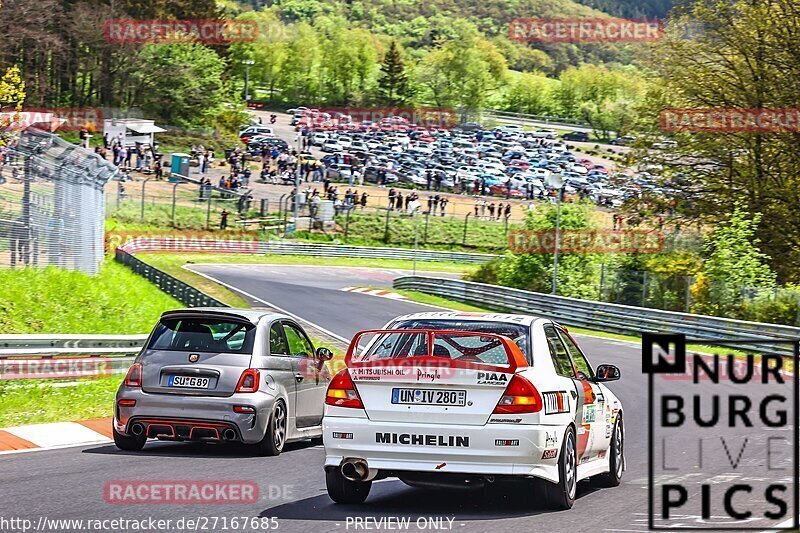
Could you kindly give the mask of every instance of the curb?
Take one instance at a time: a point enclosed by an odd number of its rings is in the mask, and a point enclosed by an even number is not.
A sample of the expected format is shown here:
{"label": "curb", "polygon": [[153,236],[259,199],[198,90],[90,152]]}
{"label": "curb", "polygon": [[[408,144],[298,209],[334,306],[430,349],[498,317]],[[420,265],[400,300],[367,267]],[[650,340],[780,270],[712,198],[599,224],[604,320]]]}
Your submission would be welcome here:
{"label": "curb", "polygon": [[112,425],[112,418],[100,418],[73,422],[62,422],[26,425],[0,428],[0,455],[93,444],[105,444],[113,442]]}

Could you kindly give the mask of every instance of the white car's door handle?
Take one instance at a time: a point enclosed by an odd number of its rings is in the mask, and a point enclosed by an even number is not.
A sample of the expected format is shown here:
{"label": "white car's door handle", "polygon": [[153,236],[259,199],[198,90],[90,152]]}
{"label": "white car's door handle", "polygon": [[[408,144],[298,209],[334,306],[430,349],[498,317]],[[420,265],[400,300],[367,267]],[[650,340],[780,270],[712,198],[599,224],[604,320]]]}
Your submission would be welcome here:
{"label": "white car's door handle", "polygon": [[301,382],[303,379],[303,375],[300,373],[295,373],[295,378],[297,382]]}

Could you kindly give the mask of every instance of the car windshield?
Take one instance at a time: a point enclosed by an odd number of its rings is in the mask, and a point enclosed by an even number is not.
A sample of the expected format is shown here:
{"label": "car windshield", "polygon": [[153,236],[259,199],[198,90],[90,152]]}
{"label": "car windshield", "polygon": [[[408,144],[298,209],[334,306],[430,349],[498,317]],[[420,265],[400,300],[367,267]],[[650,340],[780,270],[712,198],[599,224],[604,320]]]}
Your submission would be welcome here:
{"label": "car windshield", "polygon": [[206,318],[175,318],[161,320],[157,326],[148,346],[150,350],[181,351],[207,353],[231,353],[252,354],[255,334],[255,328],[253,324],[235,321]]}
{"label": "car windshield", "polygon": [[[528,333],[528,326],[503,322],[454,320],[411,319],[391,324],[387,329],[423,329],[478,332],[506,336],[516,343],[530,364]],[[434,341],[433,355],[466,361],[481,362],[492,364],[508,364],[508,359],[504,349],[494,338],[475,336],[439,336]],[[417,334],[405,336],[395,334],[386,336],[373,343],[368,352],[363,355],[368,359],[391,357],[406,357],[427,354],[427,342],[424,335]]]}

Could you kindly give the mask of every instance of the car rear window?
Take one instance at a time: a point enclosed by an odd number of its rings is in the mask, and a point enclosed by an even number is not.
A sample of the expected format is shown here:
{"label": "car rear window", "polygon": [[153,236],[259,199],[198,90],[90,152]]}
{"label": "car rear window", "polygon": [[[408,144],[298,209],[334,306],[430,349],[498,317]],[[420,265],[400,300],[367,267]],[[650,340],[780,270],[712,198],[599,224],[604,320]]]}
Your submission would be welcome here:
{"label": "car rear window", "polygon": [[252,323],[206,318],[175,318],[161,320],[157,326],[149,344],[147,348],[155,350],[197,352],[204,353],[233,353],[252,354],[255,334],[255,327]]}

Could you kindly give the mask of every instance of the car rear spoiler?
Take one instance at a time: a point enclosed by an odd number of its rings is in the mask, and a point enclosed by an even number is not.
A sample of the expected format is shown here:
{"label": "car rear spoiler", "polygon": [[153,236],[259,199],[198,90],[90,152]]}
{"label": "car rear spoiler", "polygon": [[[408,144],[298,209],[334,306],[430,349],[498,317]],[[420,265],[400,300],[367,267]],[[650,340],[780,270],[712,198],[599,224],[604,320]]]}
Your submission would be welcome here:
{"label": "car rear spoiler", "polygon": [[227,313],[223,311],[209,311],[205,309],[201,310],[199,309],[187,309],[167,311],[161,314],[160,320],[169,319],[192,318],[198,318],[224,320],[240,323],[253,326],[257,324],[243,316],[232,313]]}
{"label": "car rear spoiler", "polygon": [[[501,369],[506,372],[513,373],[519,368],[523,368],[529,366],[525,356],[515,342],[506,336],[496,334],[473,331],[421,329],[378,329],[374,330],[364,330],[356,333],[349,345],[345,358],[346,367],[364,367],[389,364],[393,362],[397,362],[399,358],[394,358],[381,360],[363,361],[353,360],[358,353],[359,341],[365,335],[374,335],[393,334],[424,334],[427,338],[427,354],[418,356],[406,356],[402,358],[402,363],[417,363],[421,365],[442,366],[444,362],[451,367],[484,370],[496,370]],[[434,343],[437,337],[465,337],[470,336],[487,337],[497,339],[504,349],[508,360],[508,364],[477,363],[439,357],[433,354]],[[369,342],[367,348],[371,347],[373,343]]]}

